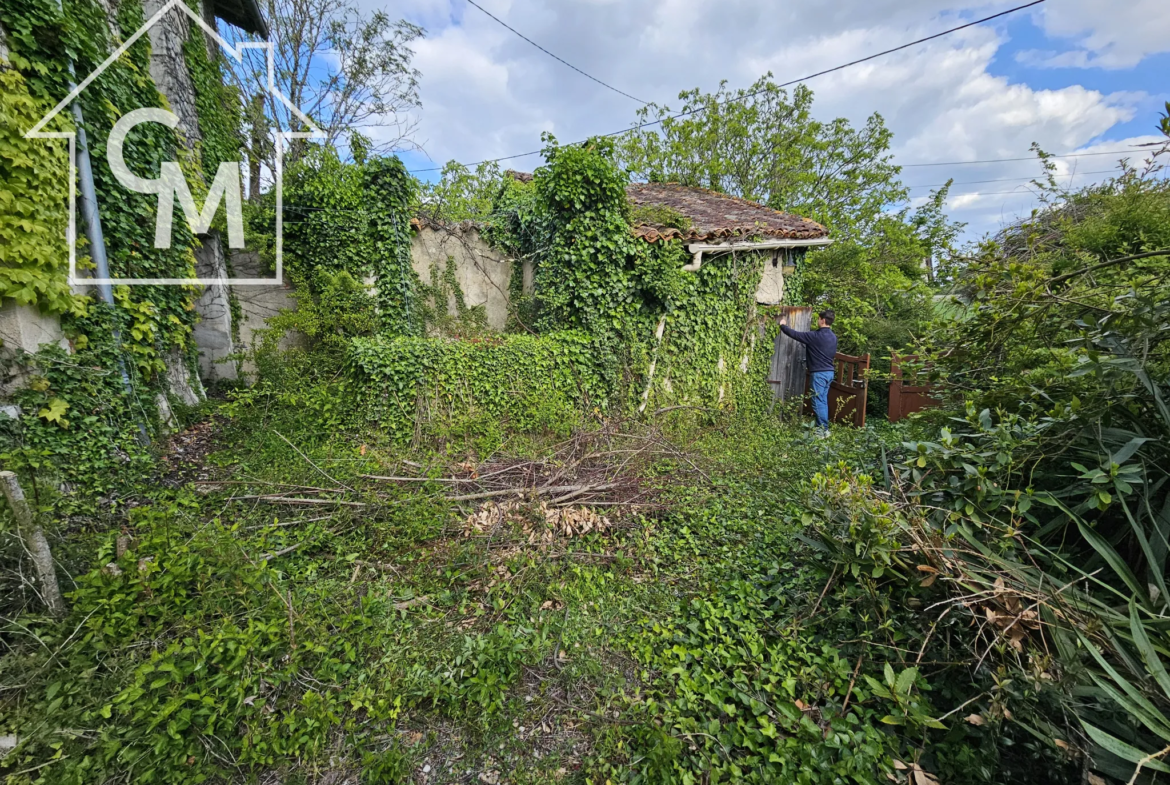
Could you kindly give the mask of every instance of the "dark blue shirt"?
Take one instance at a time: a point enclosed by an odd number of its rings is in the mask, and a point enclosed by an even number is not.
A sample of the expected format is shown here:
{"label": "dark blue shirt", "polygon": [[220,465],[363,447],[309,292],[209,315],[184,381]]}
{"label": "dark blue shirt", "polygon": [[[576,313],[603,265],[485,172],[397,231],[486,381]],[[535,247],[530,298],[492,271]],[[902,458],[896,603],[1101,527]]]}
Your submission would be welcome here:
{"label": "dark blue shirt", "polygon": [[834,358],[837,351],[838,341],[837,337],[830,328],[822,327],[816,331],[804,332],[794,330],[785,325],[781,325],[781,331],[787,336],[805,345],[806,347],[809,373],[835,370]]}

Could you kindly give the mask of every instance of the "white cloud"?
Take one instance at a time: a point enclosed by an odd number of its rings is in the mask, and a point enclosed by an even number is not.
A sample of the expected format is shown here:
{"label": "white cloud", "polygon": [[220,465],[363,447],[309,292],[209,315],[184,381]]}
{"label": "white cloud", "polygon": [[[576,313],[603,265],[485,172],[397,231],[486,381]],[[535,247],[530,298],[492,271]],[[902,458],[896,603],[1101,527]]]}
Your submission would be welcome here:
{"label": "white cloud", "polygon": [[1131,68],[1149,55],[1170,50],[1170,11],[1165,0],[1124,0],[1120,2],[1105,0],[1061,0],[1041,6],[1040,17],[1042,27],[1049,36],[1075,40],[1080,50],[1074,53],[1050,57],[1046,65],[1073,67],[1097,67],[1111,69]]}
{"label": "white cloud", "polygon": [[[724,78],[734,87],[747,86],[771,69],[779,82],[816,71],[1009,7],[1009,3],[980,0],[949,0],[941,9],[936,0],[840,0],[818,4],[767,4],[754,0],[477,0],[489,11],[574,65],[638,98],[676,105],[678,91],[695,87],[713,91]],[[991,68],[1003,41],[1003,28],[982,26],[809,82],[819,117],[845,116],[858,123],[877,110],[894,132],[896,159],[903,164],[1024,157],[1032,141],[1053,152],[1067,152],[1094,142],[1116,125],[1134,117],[1141,96],[1120,90],[1107,93],[1076,86],[1043,91],[993,75]],[[630,126],[639,105],[570,70],[506,30],[462,0],[406,0],[397,12],[429,28],[428,39],[417,46],[416,64],[423,73],[420,140],[436,163],[453,158],[468,162],[536,150],[543,130],[567,142]],[[950,208],[977,233],[997,227],[1000,216],[990,204],[1003,204],[1006,192],[1041,172],[1034,161],[905,170],[907,184],[998,179],[1004,183],[973,186],[995,195],[955,187]],[[1135,25],[1133,13],[1115,13],[1109,0],[1061,0],[1053,9],[1068,5],[1092,10],[1093,25],[1077,25],[1075,14],[1050,9],[1033,16],[1050,34],[1077,38],[1090,57],[1116,59],[1121,17]],[[531,171],[541,160],[535,155],[506,164]],[[1159,45],[1143,32],[1135,51]],[[1028,195],[1006,198],[1027,204]]]}

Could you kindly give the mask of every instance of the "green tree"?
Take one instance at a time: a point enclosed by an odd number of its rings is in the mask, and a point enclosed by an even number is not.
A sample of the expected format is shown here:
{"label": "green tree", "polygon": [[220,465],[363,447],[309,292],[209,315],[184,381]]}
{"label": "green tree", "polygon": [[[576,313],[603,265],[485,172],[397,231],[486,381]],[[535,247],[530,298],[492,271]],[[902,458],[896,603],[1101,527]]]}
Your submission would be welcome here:
{"label": "green tree", "polygon": [[887,206],[906,200],[907,191],[898,178],[901,169],[893,163],[889,150],[892,134],[876,112],[858,129],[843,117],[825,123],[812,116],[813,91],[800,85],[790,94],[775,84],[769,72],[748,89],[730,90],[723,82],[715,93],[703,93],[696,89],[680,93],[681,112],[654,103],[638,111],[639,124],[657,121],[657,126],[634,129],[619,139],[620,160],[635,179],[675,182],[707,188],[753,200],[822,222],[838,239],[866,237],[875,230]]}

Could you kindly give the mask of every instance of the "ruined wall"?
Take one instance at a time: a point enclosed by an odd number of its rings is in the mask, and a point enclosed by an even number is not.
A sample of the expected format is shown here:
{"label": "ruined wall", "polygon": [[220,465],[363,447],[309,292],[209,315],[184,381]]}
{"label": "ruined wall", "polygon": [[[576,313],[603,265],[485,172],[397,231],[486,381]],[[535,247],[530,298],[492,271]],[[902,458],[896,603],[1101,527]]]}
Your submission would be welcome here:
{"label": "ruined wall", "polygon": [[[412,267],[423,282],[430,282],[432,267],[442,273],[450,257],[455,263],[455,276],[468,307],[483,305],[486,311],[488,326],[500,331],[506,326],[509,310],[509,287],[514,265],[510,259],[488,245],[475,225],[469,222],[450,225],[423,224],[418,226],[412,240]],[[450,314],[456,314],[453,296],[448,305]]]}
{"label": "ruined wall", "polygon": [[[286,283],[260,286],[252,285],[231,287],[241,308],[238,329],[240,349],[251,350],[258,339],[258,332],[267,328],[267,319],[276,315],[282,310],[294,310],[296,306],[291,287]],[[263,278],[272,275],[263,270],[259,259],[254,252],[237,252],[232,255],[232,266],[237,278]],[[294,334],[286,333],[280,342],[279,349],[284,350],[295,347],[300,342]],[[253,376],[256,370],[252,361],[245,361],[241,369],[246,376]]]}

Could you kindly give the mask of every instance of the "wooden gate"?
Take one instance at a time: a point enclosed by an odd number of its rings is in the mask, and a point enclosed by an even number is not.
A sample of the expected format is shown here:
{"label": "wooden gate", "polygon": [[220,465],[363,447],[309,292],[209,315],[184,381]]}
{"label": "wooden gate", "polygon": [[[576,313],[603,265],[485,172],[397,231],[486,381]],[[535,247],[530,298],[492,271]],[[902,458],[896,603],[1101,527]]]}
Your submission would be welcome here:
{"label": "wooden gate", "polygon": [[[801,398],[805,393],[807,381],[806,352],[804,345],[778,332],[774,344],[774,352],[768,381],[772,386],[774,407],[776,401],[783,401]],[[812,307],[782,307],[778,315],[774,317],[778,324],[782,319],[791,329],[808,332],[811,322]]]}
{"label": "wooden gate", "polygon": [[[870,365],[870,355],[854,356],[837,353],[834,360],[835,368],[834,379],[830,386],[828,405],[831,423],[850,424],[861,429],[865,425],[868,388],[868,372]],[[805,409],[806,414],[813,414],[811,396],[806,398]]]}
{"label": "wooden gate", "polygon": [[908,381],[905,377],[901,362],[918,360],[918,356],[914,355],[899,356],[895,352],[891,357],[891,382],[889,396],[888,420],[892,423],[900,420],[912,413],[939,406],[941,402],[931,395],[931,385],[921,384],[917,373],[912,373]]}
{"label": "wooden gate", "polygon": [[[830,420],[837,423],[848,423],[860,427],[864,426],[868,386],[867,375],[870,360],[869,355],[855,357],[838,353],[835,357],[835,379],[830,388],[829,400]],[[807,351],[804,345],[780,333],[775,337],[774,352],[768,381],[773,390],[773,402],[804,398],[804,412],[811,414],[811,399],[805,396],[810,387],[807,365]],[[791,329],[808,332],[811,324],[812,307],[783,307],[774,318],[778,323],[782,318]]]}

